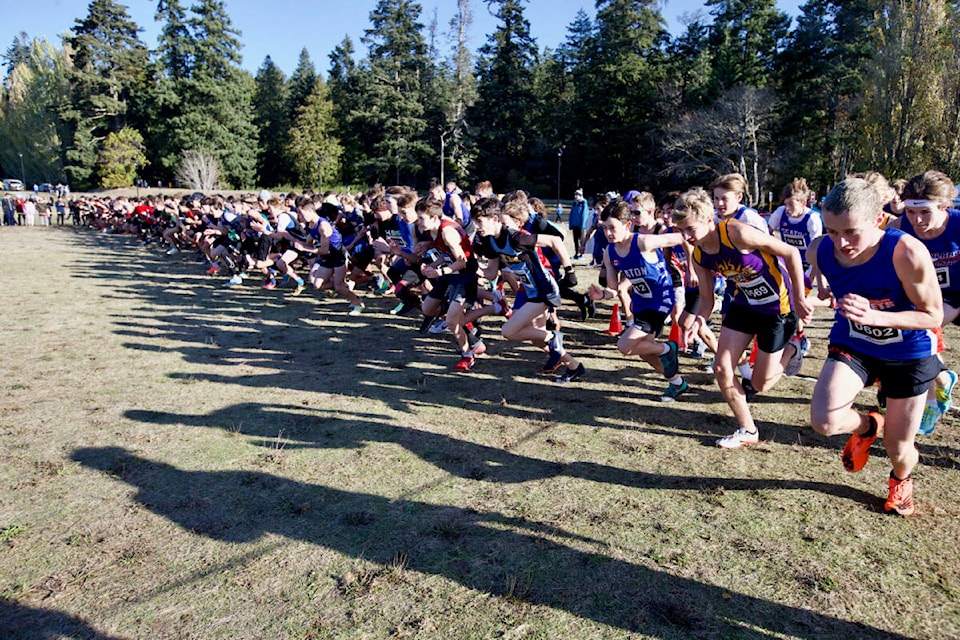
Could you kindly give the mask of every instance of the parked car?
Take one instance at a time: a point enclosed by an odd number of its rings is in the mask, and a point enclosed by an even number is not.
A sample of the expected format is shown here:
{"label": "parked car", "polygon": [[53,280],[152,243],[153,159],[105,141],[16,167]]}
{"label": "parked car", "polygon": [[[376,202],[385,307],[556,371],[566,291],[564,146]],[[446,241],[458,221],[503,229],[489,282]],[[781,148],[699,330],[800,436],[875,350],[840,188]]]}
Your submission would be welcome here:
{"label": "parked car", "polygon": [[9,191],[24,191],[24,184],[20,180],[14,179],[4,179],[2,182],[2,189]]}
{"label": "parked car", "polygon": [[43,183],[38,186],[38,191],[41,192],[53,192],[54,190],[53,185],[49,183]]}

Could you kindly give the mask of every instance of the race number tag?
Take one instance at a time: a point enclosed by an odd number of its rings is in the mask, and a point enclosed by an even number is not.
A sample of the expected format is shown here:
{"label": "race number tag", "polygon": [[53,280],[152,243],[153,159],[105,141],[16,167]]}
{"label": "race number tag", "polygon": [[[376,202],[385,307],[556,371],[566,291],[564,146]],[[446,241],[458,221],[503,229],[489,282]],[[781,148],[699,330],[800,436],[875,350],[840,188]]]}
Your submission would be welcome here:
{"label": "race number tag", "polygon": [[774,291],[770,285],[762,277],[758,277],[745,282],[737,282],[737,286],[744,294],[749,304],[754,305],[763,305],[778,302],[779,298],[778,292]]}
{"label": "race number tag", "polygon": [[941,289],[950,289],[950,276],[949,267],[944,266],[942,267],[936,267],[935,270],[937,278],[938,283]]}
{"label": "race number tag", "polygon": [[517,275],[517,277],[529,296],[535,291],[535,287],[532,276],[528,266],[522,262],[509,266],[510,271]]}
{"label": "race number tag", "polygon": [[850,337],[860,339],[878,345],[885,345],[903,342],[902,330],[882,327],[876,327],[865,325],[849,320],[850,331],[849,332]]}
{"label": "race number tag", "polygon": [[652,291],[646,279],[640,279],[633,282],[633,291],[637,296],[645,298],[652,298]]}
{"label": "race number tag", "polygon": [[782,239],[786,244],[800,248],[806,248],[807,245],[804,237],[800,234],[795,234],[786,232],[782,232]]}

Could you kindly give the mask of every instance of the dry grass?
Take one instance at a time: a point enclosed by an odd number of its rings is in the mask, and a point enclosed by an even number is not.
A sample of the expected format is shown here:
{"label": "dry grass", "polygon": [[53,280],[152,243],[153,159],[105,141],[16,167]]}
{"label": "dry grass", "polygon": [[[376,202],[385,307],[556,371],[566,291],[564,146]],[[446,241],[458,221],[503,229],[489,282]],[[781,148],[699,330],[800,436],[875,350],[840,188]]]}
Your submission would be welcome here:
{"label": "dry grass", "polygon": [[[610,337],[572,328],[567,343],[591,371],[585,383],[561,388],[534,374],[542,356],[496,339],[474,373],[454,376],[448,338],[416,334],[417,320],[388,316],[389,300],[371,300],[363,317],[346,318],[343,303],[306,295],[293,299],[252,286],[222,290],[191,255],[171,258],[134,246],[132,239],[65,229],[0,229],[0,268],[6,288],[2,313],[0,418],[0,627],[8,637],[181,638],[960,638],[960,575],[955,541],[960,537],[957,420],[953,415],[919,443],[923,462],[916,474],[920,517],[905,521],[880,514],[887,472],[880,447],[863,473],[845,474],[838,461],[842,440],[819,438],[806,425],[811,381],[793,378],[754,405],[764,441],[750,451],[723,452],[711,444],[734,427],[710,376],[683,362],[695,390],[686,401],[668,407],[656,401],[663,383],[644,366],[617,356]],[[815,376],[823,357],[826,317],[822,310],[812,329],[814,353],[803,372]]]}

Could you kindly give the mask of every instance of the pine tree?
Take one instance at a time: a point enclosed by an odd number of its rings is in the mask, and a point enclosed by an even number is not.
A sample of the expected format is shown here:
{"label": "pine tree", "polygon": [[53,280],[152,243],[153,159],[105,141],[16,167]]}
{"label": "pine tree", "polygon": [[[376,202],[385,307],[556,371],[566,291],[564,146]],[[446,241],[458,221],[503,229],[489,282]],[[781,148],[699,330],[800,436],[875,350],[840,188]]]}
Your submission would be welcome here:
{"label": "pine tree", "polygon": [[330,66],[327,86],[333,107],[334,133],[341,143],[343,150],[341,158],[341,176],[347,184],[361,181],[364,137],[358,117],[360,97],[356,89],[359,76],[359,69],[353,58],[354,50],[352,40],[346,36],[343,41],[329,54]]}
{"label": "pine tree", "polygon": [[872,17],[865,1],[808,0],[801,9],[796,28],[792,31],[780,56],[778,90],[782,105],[776,138],[778,142],[778,162],[775,168],[777,179],[784,183],[796,175],[803,175],[814,188],[823,194],[833,184],[843,178],[851,153],[856,146],[854,123],[861,118],[863,85],[862,67],[870,53],[868,30]]}
{"label": "pine tree", "polygon": [[584,131],[582,138],[590,142],[582,154],[583,160],[609,184],[621,190],[640,187],[640,179],[647,181],[654,170],[645,163],[648,153],[642,146],[658,114],[656,97],[663,66],[662,51],[666,37],[662,18],[656,0],[600,0],[593,32],[588,47],[589,58],[585,62],[578,88],[586,98],[577,114]]}
{"label": "pine tree", "polygon": [[711,48],[713,61],[712,89],[716,94],[727,88],[741,85],[760,88],[769,86],[774,75],[775,60],[778,49],[789,31],[789,17],[776,8],[776,0],[706,0],[706,5],[712,7],[711,13],[715,19],[710,29]]}
{"label": "pine tree", "polygon": [[286,151],[289,140],[289,128],[291,120],[288,115],[288,85],[283,72],[275,65],[270,56],[267,55],[255,79],[255,90],[253,99],[254,119],[260,142],[258,158],[258,185],[273,187],[280,185],[289,178],[290,174]]}
{"label": "pine tree", "polygon": [[302,188],[313,187],[320,189],[336,184],[340,178],[340,160],[342,149],[334,134],[333,104],[330,99],[326,86],[321,77],[316,78],[312,92],[307,96],[306,103],[297,110],[290,133],[290,140],[286,154],[291,158],[295,183]]}
{"label": "pine tree", "polygon": [[469,125],[467,114],[470,107],[477,101],[477,83],[473,71],[473,56],[468,45],[468,37],[473,18],[469,0],[458,0],[457,11],[449,23],[451,36],[453,40],[453,52],[447,68],[450,87],[449,102],[445,120],[444,143],[449,151],[450,162],[453,166],[456,179],[464,179],[469,173],[477,151],[469,145],[467,133]]}
{"label": "pine tree", "polygon": [[306,48],[303,48],[300,53],[297,66],[290,78],[287,89],[287,113],[290,120],[294,118],[298,109],[306,104],[308,97],[314,90],[318,74]]}
{"label": "pine tree", "polygon": [[118,132],[112,132],[107,135],[101,150],[98,162],[99,166],[98,173],[101,177],[100,187],[108,188],[131,187],[137,177],[138,169],[144,167],[148,162],[143,150],[143,139],[139,132],[126,126]]}
{"label": "pine tree", "polygon": [[534,94],[534,68],[537,62],[537,45],[530,33],[530,26],[523,13],[522,0],[492,0],[490,4],[495,5],[499,26],[480,49],[477,67],[478,83],[478,100],[468,112],[468,119],[471,124],[471,136],[477,149],[476,173],[479,178],[490,180],[506,189],[528,187],[528,176],[532,159],[529,146],[533,139],[532,130],[536,101]]}
{"label": "pine tree", "polygon": [[171,134],[180,153],[193,150],[205,150],[216,158],[226,186],[249,187],[255,183],[257,148],[256,128],[253,122],[252,100],[254,84],[253,78],[239,67],[241,61],[239,33],[234,30],[221,0],[203,0],[191,9],[193,16],[187,21],[192,35],[192,64],[188,77],[175,82],[174,90],[178,98],[178,114],[169,120]]}
{"label": "pine tree", "polygon": [[427,125],[424,115],[425,100],[423,83],[428,63],[422,25],[418,21],[421,11],[420,4],[408,0],[380,0],[370,14],[370,26],[362,39],[369,49],[366,67],[358,78],[357,87],[361,106],[355,122],[366,134],[367,141],[365,145],[367,178],[369,182],[389,180],[400,183],[403,177],[410,178],[433,152],[425,140]]}
{"label": "pine tree", "polygon": [[73,64],[71,75],[71,98],[61,115],[69,125],[66,156],[66,172],[71,182],[77,187],[89,187],[96,183],[95,168],[101,142],[108,133],[118,131],[129,124],[135,128],[142,123],[128,122],[127,113],[135,111],[130,104],[135,100],[144,98],[147,85],[148,51],[138,37],[139,27],[128,17],[125,7],[111,0],[91,0],[86,18],[77,20],[71,35],[65,39],[72,54]]}

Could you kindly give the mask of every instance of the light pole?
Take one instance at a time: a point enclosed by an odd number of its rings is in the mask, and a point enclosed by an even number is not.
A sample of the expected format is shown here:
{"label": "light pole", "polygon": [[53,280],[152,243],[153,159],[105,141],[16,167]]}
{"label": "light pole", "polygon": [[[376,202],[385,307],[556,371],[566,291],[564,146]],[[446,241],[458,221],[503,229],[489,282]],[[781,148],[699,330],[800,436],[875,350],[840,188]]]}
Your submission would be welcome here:
{"label": "light pole", "polygon": [[561,188],[560,184],[563,149],[564,148],[560,147],[557,152],[558,161],[557,184],[557,199],[558,205],[560,204]]}
{"label": "light pole", "polygon": [[20,162],[21,170],[21,180],[24,186],[24,190],[26,188],[26,184],[24,168],[23,161],[23,155],[22,153],[18,153]]}
{"label": "light pole", "polygon": [[446,131],[441,130],[440,137],[440,184],[445,185],[444,163],[445,147],[445,141]]}

